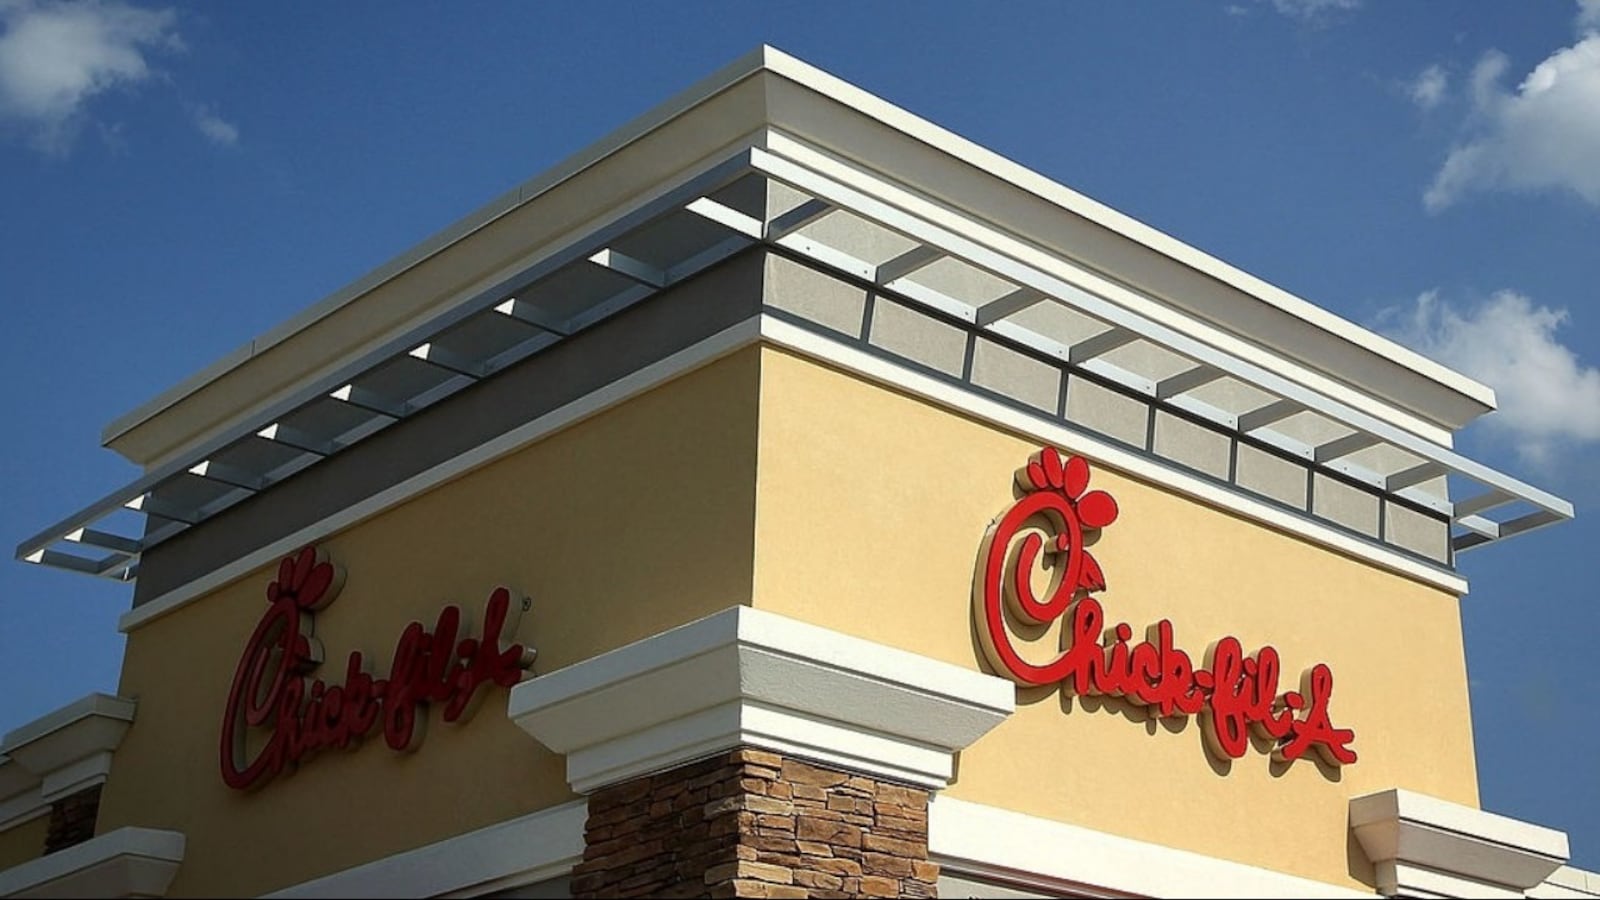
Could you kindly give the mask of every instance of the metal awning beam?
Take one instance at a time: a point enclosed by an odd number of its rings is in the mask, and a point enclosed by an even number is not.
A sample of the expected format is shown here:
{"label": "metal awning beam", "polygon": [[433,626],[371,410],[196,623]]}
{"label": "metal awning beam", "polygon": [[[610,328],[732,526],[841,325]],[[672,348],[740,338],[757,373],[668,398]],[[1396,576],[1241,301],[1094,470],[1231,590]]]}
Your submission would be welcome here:
{"label": "metal awning beam", "polygon": [[140,541],[96,529],[82,528],[63,537],[66,541],[126,554],[137,554],[141,552],[142,546]]}
{"label": "metal awning beam", "polygon": [[1219,369],[1205,365],[1199,365],[1193,368],[1157,381],[1155,392],[1156,397],[1163,400],[1187,393],[1224,377],[1226,373]]}
{"label": "metal awning beam", "polygon": [[1402,490],[1447,474],[1448,470],[1438,462],[1432,461],[1427,461],[1390,475],[1386,477],[1384,486],[1387,491],[1393,492]]}
{"label": "metal awning beam", "polygon": [[1115,326],[1107,330],[1088,338],[1074,343],[1068,348],[1067,357],[1070,364],[1081,364],[1099,357],[1139,339],[1138,334]]}
{"label": "metal awning beam", "polygon": [[408,403],[385,396],[374,391],[348,382],[327,395],[331,398],[346,403],[357,408],[393,419],[402,419],[411,411]]}
{"label": "metal awning beam", "polygon": [[1519,498],[1509,492],[1498,489],[1491,489],[1485,493],[1457,501],[1453,505],[1453,510],[1456,516],[1461,517],[1469,516],[1513,502]]}
{"label": "metal awning beam", "polygon": [[763,224],[760,219],[746,214],[708,197],[701,196],[685,206],[685,210],[754,240],[761,240],[763,236]]}
{"label": "metal awning beam", "polygon": [[1313,457],[1316,462],[1323,463],[1342,458],[1381,443],[1377,437],[1363,432],[1355,432],[1348,435],[1317,445],[1313,451]]}
{"label": "metal awning beam", "polygon": [[252,491],[259,491],[267,485],[265,477],[225,463],[219,463],[214,460],[204,460],[187,470],[189,474],[219,483]]}
{"label": "metal awning beam", "polygon": [[1046,295],[1034,289],[1025,287],[1017,289],[977,307],[975,321],[978,326],[985,327],[1048,299]]}
{"label": "metal awning beam", "polygon": [[611,248],[605,248],[588,257],[588,261],[607,270],[649,287],[659,289],[667,285],[667,275],[662,269]]}
{"label": "metal awning beam", "polygon": [[830,204],[819,199],[811,199],[788,211],[775,217],[765,225],[764,234],[766,240],[775,241],[807,226],[833,211],[834,207]]}
{"label": "metal awning beam", "polygon": [[336,441],[320,438],[306,431],[279,423],[274,423],[256,432],[255,437],[278,444],[303,453],[309,453],[319,456],[328,456],[340,449],[340,445]]}
{"label": "metal awning beam", "polygon": [[432,342],[425,342],[412,349],[408,355],[430,365],[457,375],[462,375],[475,379],[483,378],[487,368],[483,361],[470,359]]}
{"label": "metal awning beam", "polygon": [[876,266],[874,282],[879,285],[886,285],[905,277],[944,258],[946,254],[936,248],[920,245]]}
{"label": "metal awning beam", "polygon": [[496,312],[523,323],[560,336],[565,336],[570,333],[566,322],[550,315],[527,302],[511,297],[493,307]]}
{"label": "metal awning beam", "polygon": [[1237,418],[1237,427],[1240,432],[1246,433],[1254,431],[1302,412],[1306,409],[1304,405],[1296,401],[1284,399],[1279,399],[1256,409],[1241,413]]}
{"label": "metal awning beam", "polygon": [[189,525],[196,524],[199,520],[198,510],[179,506],[149,493],[125,503],[125,508],[151,516],[162,518]]}

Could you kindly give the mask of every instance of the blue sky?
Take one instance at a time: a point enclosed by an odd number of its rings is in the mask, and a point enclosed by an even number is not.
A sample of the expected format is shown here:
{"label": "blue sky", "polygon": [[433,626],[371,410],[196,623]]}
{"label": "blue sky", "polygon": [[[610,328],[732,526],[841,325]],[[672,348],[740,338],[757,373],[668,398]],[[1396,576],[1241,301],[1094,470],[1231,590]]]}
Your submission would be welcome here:
{"label": "blue sky", "polygon": [[[1600,1],[1451,5],[1295,0],[1170,4],[483,4],[479,5],[54,3],[0,0],[0,371],[9,389],[0,396],[0,535],[6,548],[135,477],[134,467],[96,445],[103,424],[761,42],[768,42],[1352,320],[1385,331],[1497,388],[1503,409],[1469,428],[1457,442],[1467,453],[1575,501],[1578,520],[1463,556],[1473,592],[1462,601],[1483,801],[1488,809],[1570,831],[1575,864],[1600,870],[1600,719],[1585,707],[1600,691],[1592,549],[1600,543],[1600,485],[1593,468],[1600,428]],[[71,574],[0,562],[0,728],[10,728],[94,690],[114,691],[123,643],[114,626],[130,590]]]}

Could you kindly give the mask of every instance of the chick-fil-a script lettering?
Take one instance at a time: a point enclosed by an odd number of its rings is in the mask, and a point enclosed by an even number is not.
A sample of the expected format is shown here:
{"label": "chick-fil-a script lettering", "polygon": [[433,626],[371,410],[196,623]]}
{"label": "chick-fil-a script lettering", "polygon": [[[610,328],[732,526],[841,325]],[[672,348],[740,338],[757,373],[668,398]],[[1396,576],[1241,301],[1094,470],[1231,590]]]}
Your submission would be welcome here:
{"label": "chick-fil-a script lettering", "polygon": [[[1022,497],[990,527],[982,546],[974,602],[980,642],[995,672],[1029,688],[1057,684],[1079,695],[1107,695],[1125,698],[1161,717],[1199,715],[1207,745],[1220,758],[1235,759],[1247,753],[1251,732],[1272,743],[1274,758],[1291,762],[1313,749],[1330,766],[1356,762],[1353,730],[1333,727],[1328,713],[1334,674],[1321,662],[1304,671],[1299,688],[1278,694],[1281,671],[1278,651],[1268,645],[1249,655],[1236,637],[1225,637],[1212,644],[1201,665],[1175,644],[1173,624],[1164,618],[1148,628],[1142,641],[1133,643],[1134,631],[1129,623],[1110,624],[1101,602],[1090,595],[1106,589],[1105,575],[1084,540],[1117,520],[1119,506],[1106,491],[1088,489],[1090,470],[1087,461],[1045,447],[1016,473]],[[1021,656],[1007,623],[1007,610],[1025,625],[1040,626],[1062,620],[1064,650],[1047,662],[1033,663]],[[1039,569],[1041,553],[1055,554],[1051,583],[1042,600],[1034,591],[1033,577]]]}
{"label": "chick-fil-a script lettering", "polygon": [[[276,578],[266,589],[268,608],[249,639],[234,676],[221,727],[220,759],[223,782],[236,789],[257,787],[320,750],[351,747],[376,728],[381,728],[385,743],[394,750],[412,750],[418,745],[431,702],[442,704],[442,719],[453,723],[471,711],[483,685],[513,687],[533,663],[535,650],[518,643],[505,643],[502,636],[514,633],[524,602],[502,586],[488,596],[481,638],[462,635],[462,609],[446,605],[431,630],[415,620],[404,628],[396,644],[387,678],[369,675],[361,651],[349,653],[342,685],[307,678],[324,660],[322,646],[314,634],[314,615],[336,598],[345,580],[342,570],[310,546],[281,561]],[[252,729],[267,732],[264,739],[251,740]]]}

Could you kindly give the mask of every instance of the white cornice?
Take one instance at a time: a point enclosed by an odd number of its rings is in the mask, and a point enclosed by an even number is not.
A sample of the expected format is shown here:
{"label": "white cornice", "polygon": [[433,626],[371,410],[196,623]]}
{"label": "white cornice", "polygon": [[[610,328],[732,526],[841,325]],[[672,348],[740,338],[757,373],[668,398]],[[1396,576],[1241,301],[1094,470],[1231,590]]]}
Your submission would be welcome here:
{"label": "white cornice", "polygon": [[941,789],[952,777],[952,755],[1004,720],[1014,708],[1014,686],[1007,681],[749,607],[735,607],[523,683],[511,692],[509,715],[548,748],[567,755],[568,780],[581,793],[743,745],[762,747],[900,781]]}
{"label": "white cornice", "polygon": [[0,872],[0,897],[42,898],[113,897],[163,897],[184,856],[186,838],[179,832],[132,827],[125,827],[51,854]]}
{"label": "white cornice", "polygon": [[1562,832],[1401,789],[1391,789],[1350,800],[1350,827],[1375,867],[1380,889],[1385,895],[1430,896],[1492,896],[1521,897],[1523,892],[1539,886],[1568,859],[1568,837]]}

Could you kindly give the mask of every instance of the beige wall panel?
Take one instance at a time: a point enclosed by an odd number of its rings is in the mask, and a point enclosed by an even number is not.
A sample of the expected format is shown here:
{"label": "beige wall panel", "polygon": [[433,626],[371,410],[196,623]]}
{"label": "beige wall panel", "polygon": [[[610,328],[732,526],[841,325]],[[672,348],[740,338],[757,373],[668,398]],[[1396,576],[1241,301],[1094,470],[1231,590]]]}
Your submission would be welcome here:
{"label": "beige wall panel", "polygon": [[[1335,725],[1356,729],[1359,762],[1333,772],[1304,759],[1284,769],[1254,750],[1228,766],[1207,755],[1198,720],[1171,725],[1145,721],[1130,706],[1066,701],[1054,689],[1022,696],[1014,716],[961,755],[953,796],[1335,883],[1371,883],[1371,873],[1345,828],[1348,798],[1397,785],[1473,806],[1478,801],[1457,598],[1096,465],[1092,486],[1112,491],[1123,511],[1094,549],[1110,582],[1101,597],[1110,616],[1142,628],[1164,617],[1174,620],[1178,645],[1199,656],[1212,641],[1234,634],[1250,649],[1275,645],[1291,678],[1314,663],[1327,662],[1336,676],[1331,711]],[[1034,442],[774,349],[764,353],[755,582],[756,606],[981,671],[972,624],[971,584],[986,526],[1013,503],[1012,473],[1037,447]],[[1054,629],[1033,650],[1048,653],[1058,636]]]}
{"label": "beige wall panel", "polygon": [[963,330],[912,308],[878,297],[874,303],[869,336],[870,344],[949,375],[960,377],[963,371],[967,336]]}
{"label": "beige wall panel", "polygon": [[43,856],[49,823],[49,815],[45,814],[39,817],[0,832],[0,872]]}
{"label": "beige wall panel", "polygon": [[1058,410],[1061,373],[1056,367],[1020,353],[994,342],[979,338],[975,346],[971,377],[973,383],[1053,415]]}
{"label": "beige wall panel", "polygon": [[1242,442],[1237,447],[1237,466],[1236,479],[1239,486],[1302,510],[1306,507],[1307,483],[1307,469],[1303,466]]}
{"label": "beige wall panel", "polygon": [[1320,516],[1371,537],[1378,537],[1379,500],[1376,495],[1320,473],[1315,474],[1313,513]]}
{"label": "beige wall panel", "polygon": [[1082,377],[1074,377],[1069,380],[1066,405],[1066,418],[1068,422],[1138,447],[1144,447],[1147,427],[1147,404]]}
{"label": "beige wall panel", "polygon": [[[361,649],[378,673],[386,673],[396,638],[413,618],[431,627],[441,606],[455,602],[477,624],[491,589],[501,583],[532,597],[517,636],[539,649],[536,672],[547,672],[749,599],[751,582],[758,355],[752,348],[698,370],[320,542],[349,573],[341,596],[317,616],[316,629],[329,658],[317,674],[340,681],[348,651]],[[505,718],[506,691],[493,689],[472,720],[447,726],[435,711],[418,751],[396,754],[376,734],[351,753],[326,753],[248,795],[225,788],[218,771],[218,729],[237,659],[258,619],[271,570],[264,568],[129,634],[120,693],[139,700],[139,716],[121,746],[103,798],[99,831],[130,825],[176,829],[188,835],[188,856],[173,885],[173,895],[254,895],[570,800],[562,758],[547,751]]]}
{"label": "beige wall panel", "polygon": [[764,299],[767,304],[854,339],[862,333],[867,297],[867,292],[863,289],[775,254],[765,256],[765,272]]}
{"label": "beige wall panel", "polygon": [[1385,529],[1386,540],[1395,545],[1424,555],[1438,562],[1445,563],[1449,560],[1450,525],[1446,522],[1392,502],[1384,506],[1386,516]]}
{"label": "beige wall panel", "polygon": [[1167,412],[1158,410],[1156,414],[1154,440],[1154,449],[1157,454],[1226,481],[1229,473],[1230,440],[1228,436]]}

